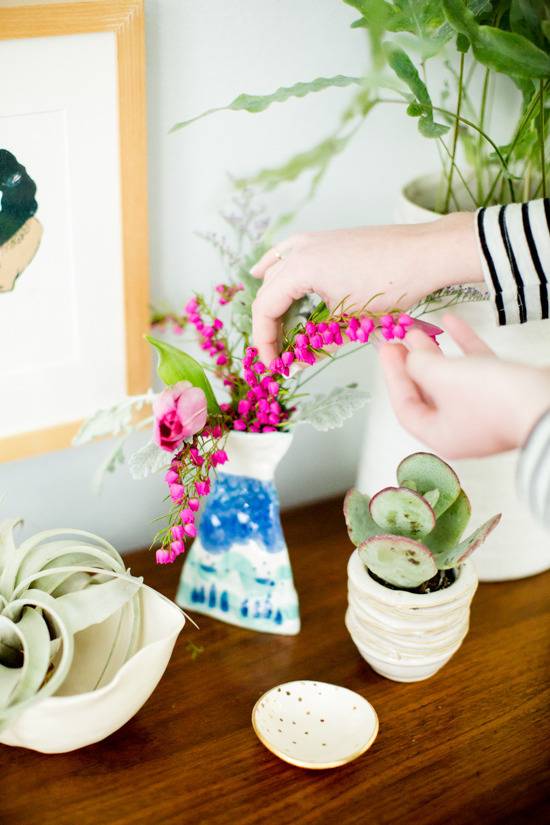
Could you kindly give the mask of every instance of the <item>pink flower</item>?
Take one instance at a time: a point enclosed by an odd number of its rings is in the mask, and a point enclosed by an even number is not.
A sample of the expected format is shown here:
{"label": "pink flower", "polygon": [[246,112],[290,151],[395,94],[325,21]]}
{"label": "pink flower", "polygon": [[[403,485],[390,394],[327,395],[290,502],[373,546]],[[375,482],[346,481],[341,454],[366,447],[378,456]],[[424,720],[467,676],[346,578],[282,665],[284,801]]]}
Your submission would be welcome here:
{"label": "pink flower", "polygon": [[211,460],[214,467],[224,464],[228,461],[228,456],[224,449],[220,449],[215,452],[212,456]]}
{"label": "pink flower", "polygon": [[195,488],[198,496],[205,496],[209,495],[210,491],[210,482],[208,478],[207,480],[203,481],[195,482]]}
{"label": "pink flower", "polygon": [[246,423],[242,419],[238,419],[233,422],[233,429],[238,431],[242,431],[246,430]]}
{"label": "pink flower", "polygon": [[[195,518],[194,513],[190,508],[186,508],[181,511],[180,516],[183,525],[187,523],[193,523]],[[177,527],[181,527],[182,533],[184,528],[180,525]],[[172,528],[172,532],[173,530],[176,528]],[[178,535],[177,538],[181,538]]]}
{"label": "pink flower", "polygon": [[171,527],[171,534],[173,539],[177,541],[181,541],[184,537],[184,532],[183,525],[178,524]]}
{"label": "pink flower", "polygon": [[197,534],[197,530],[195,525],[191,523],[186,523],[184,526],[184,530],[186,534],[187,535],[194,538]]}
{"label": "pink flower", "polygon": [[182,443],[184,439],[199,432],[204,428],[207,417],[207,406],[206,397],[202,389],[192,386],[189,382],[181,381],[163,391],[153,402],[153,410],[155,419],[154,428],[154,439],[157,445],[168,452],[174,452]]}
{"label": "pink flower", "polygon": [[175,484],[171,484],[169,488],[170,496],[173,502],[177,504],[181,503],[183,499],[184,493],[185,491],[183,485],[177,483]]}
{"label": "pink flower", "polygon": [[188,505],[190,510],[194,512],[198,512],[200,505],[199,499],[195,498],[192,498],[188,500]]}
{"label": "pink flower", "polygon": [[182,541],[177,540],[170,543],[170,548],[174,558],[178,556],[183,553],[185,549],[184,545]]}

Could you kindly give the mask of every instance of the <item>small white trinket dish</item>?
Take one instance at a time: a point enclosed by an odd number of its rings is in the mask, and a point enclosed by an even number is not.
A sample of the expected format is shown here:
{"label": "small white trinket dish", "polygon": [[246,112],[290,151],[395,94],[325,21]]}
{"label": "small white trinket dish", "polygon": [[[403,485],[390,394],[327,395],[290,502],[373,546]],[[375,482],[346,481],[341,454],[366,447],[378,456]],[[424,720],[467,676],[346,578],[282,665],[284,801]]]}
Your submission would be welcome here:
{"label": "small white trinket dish", "polygon": [[252,713],[252,723],[256,734],[262,743],[279,758],[295,766],[310,769],[321,769],[334,768],[350,762],[365,752],[373,743],[377,735],[379,726],[377,714],[371,704],[360,695],[346,688],[324,682],[304,681],[293,681],[272,688],[257,701]]}

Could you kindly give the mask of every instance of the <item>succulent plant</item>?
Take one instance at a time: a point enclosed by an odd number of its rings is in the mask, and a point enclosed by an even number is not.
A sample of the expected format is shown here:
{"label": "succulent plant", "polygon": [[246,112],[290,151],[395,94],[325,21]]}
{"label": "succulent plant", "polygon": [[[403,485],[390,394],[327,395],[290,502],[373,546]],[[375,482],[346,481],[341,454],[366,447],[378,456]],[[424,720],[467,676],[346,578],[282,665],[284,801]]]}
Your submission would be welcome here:
{"label": "succulent plant", "polygon": [[471,516],[471,506],[455,472],[446,462],[432,454],[420,452],[406,457],[397,467],[397,481],[399,486],[385,488],[371,498],[355,489],[350,490],[346,496],[344,510],[350,539],[358,548],[361,559],[370,572],[392,586],[402,589],[413,589],[419,587],[442,571],[455,569],[481,545],[500,520],[500,514],[490,519],[464,540],[462,536]]}
{"label": "succulent plant", "polygon": [[[109,648],[96,653],[104,658],[103,671],[107,668],[116,646],[116,656],[125,662],[134,654],[139,640],[141,621],[141,602],[139,596],[142,579],[131,576],[118,552],[106,541],[87,532],[75,530],[52,530],[33,535],[16,548],[12,532],[20,520],[0,522],[0,729],[6,726],[32,703],[55,693],[60,689],[70,670],[75,648],[75,634],[120,612],[120,620]],[[128,619],[130,631],[121,635],[122,618]]]}

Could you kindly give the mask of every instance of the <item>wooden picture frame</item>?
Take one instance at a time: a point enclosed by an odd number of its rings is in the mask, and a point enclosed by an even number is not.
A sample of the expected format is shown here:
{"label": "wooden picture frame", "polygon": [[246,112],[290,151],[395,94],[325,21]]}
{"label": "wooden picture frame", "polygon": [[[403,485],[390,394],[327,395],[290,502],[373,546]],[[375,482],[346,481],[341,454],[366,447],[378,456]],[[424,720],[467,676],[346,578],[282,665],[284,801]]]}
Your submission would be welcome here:
{"label": "wooden picture frame", "polygon": [[[120,176],[120,245],[123,293],[120,299],[124,318],[124,331],[119,335],[124,344],[126,394],[136,394],[146,390],[151,381],[151,359],[143,335],[149,325],[147,198],[147,166],[144,19],[143,0],[84,0],[80,2],[0,6],[0,50],[3,42],[33,38],[52,38],[81,34],[114,33],[116,48],[116,62],[118,93],[118,153]],[[3,435],[0,431],[0,461],[7,461],[68,447],[81,421],[71,420],[41,428]],[[0,385],[1,404],[10,404],[10,398],[5,396]],[[95,411],[90,407],[80,418]]]}

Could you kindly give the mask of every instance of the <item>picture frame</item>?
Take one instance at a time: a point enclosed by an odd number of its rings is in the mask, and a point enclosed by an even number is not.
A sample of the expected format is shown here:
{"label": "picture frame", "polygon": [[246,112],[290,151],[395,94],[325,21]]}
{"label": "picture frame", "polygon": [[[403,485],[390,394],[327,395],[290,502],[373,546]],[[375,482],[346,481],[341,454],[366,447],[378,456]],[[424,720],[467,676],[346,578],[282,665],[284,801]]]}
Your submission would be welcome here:
{"label": "picture frame", "polygon": [[143,0],[95,0],[67,3],[12,4],[0,3],[0,70],[9,70],[11,92],[0,103],[0,461],[9,461],[69,446],[83,419],[98,409],[117,403],[122,395],[143,393],[151,382],[151,358],[144,337],[149,325],[145,65]]}

